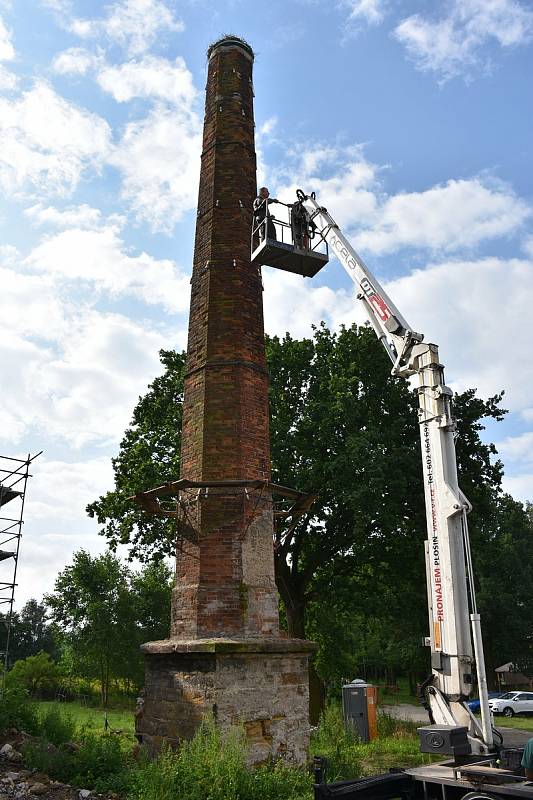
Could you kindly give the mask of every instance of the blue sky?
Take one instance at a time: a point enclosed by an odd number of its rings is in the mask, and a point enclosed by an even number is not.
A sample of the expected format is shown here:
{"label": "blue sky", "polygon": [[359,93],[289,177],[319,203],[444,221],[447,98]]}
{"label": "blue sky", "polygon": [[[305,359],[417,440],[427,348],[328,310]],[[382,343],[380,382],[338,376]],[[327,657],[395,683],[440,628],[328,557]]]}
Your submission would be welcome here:
{"label": "blue sky", "polygon": [[[185,347],[205,78],[207,45],[228,31],[245,37],[257,51],[254,78],[259,180],[286,201],[298,186],[318,193],[414,328],[439,344],[452,388],[477,387],[484,397],[506,389],[507,420],[488,429],[505,463],[505,487],[521,500],[533,499],[533,379],[529,327],[533,289],[532,88],[533,7],[524,0],[337,0],[272,0],[261,4],[234,0],[0,0],[0,299],[3,324],[1,359],[0,453],[17,454],[43,449],[30,490],[18,592],[19,601],[51,589],[55,576],[76,548],[103,549],[95,523],[85,518],[84,506],[112,485],[110,464],[137,398],[159,371],[159,347]],[[350,282],[334,260],[313,282],[265,269],[265,319],[269,333],[304,335],[323,318],[331,326],[362,320]]]}

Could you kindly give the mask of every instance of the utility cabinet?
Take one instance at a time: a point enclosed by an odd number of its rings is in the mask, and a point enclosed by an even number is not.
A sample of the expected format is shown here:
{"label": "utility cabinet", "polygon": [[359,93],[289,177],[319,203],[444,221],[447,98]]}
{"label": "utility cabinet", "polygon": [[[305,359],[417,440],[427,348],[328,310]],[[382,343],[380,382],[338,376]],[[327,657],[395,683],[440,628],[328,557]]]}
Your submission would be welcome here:
{"label": "utility cabinet", "polygon": [[377,687],[360,679],[356,679],[350,683],[343,686],[342,690],[343,710],[344,722],[346,727],[356,731],[363,742],[369,742],[377,737]]}

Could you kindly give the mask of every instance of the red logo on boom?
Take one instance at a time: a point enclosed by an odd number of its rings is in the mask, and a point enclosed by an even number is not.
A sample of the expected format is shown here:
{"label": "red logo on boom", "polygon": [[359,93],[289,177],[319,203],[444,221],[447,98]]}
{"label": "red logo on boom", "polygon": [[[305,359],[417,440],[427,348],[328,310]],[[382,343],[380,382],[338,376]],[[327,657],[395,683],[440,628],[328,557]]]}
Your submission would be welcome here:
{"label": "red logo on boom", "polygon": [[375,294],[369,298],[370,305],[372,305],[377,315],[381,320],[385,322],[391,315],[391,313],[383,299],[379,295]]}

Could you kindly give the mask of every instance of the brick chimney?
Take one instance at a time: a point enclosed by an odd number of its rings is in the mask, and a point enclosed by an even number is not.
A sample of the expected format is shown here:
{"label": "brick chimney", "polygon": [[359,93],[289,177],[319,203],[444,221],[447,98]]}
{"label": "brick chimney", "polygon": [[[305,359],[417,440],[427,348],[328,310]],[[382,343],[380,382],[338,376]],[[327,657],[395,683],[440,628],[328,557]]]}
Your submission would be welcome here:
{"label": "brick chimney", "polygon": [[[254,137],[252,70],[253,50],[238,38],[226,37],[209,48],[203,144],[193,270],[183,419],[181,477],[192,481],[209,482],[270,480],[270,464],[268,419],[268,376],[266,367],[260,269],[250,263],[250,238],[253,199],[256,195],[256,162]],[[179,541],[172,612],[172,635],[186,637],[270,635],[278,634],[278,615],[272,551],[272,502],[267,490],[262,492],[259,501],[239,489],[211,487],[199,495],[200,509],[196,511],[197,542]],[[254,504],[254,520],[249,518]]]}
{"label": "brick chimney", "polygon": [[193,270],[183,417],[181,479],[174,484],[142,493],[136,498],[149,512],[159,513],[158,497],[179,487],[178,537],[170,639],[143,645],[146,669],[145,694],[136,716],[136,737],[153,753],[165,744],[172,746],[193,735],[202,719],[211,714],[222,729],[241,724],[248,738],[250,763],[259,763],[276,756],[300,763],[306,762],[309,733],[308,658],[315,645],[306,641],[280,638],[273,554],[273,516],[268,423],[268,378],[265,356],[261,273],[250,261],[252,205],[256,192],[252,74],[253,50],[238,37],[226,36],[209,47],[204,133]]}

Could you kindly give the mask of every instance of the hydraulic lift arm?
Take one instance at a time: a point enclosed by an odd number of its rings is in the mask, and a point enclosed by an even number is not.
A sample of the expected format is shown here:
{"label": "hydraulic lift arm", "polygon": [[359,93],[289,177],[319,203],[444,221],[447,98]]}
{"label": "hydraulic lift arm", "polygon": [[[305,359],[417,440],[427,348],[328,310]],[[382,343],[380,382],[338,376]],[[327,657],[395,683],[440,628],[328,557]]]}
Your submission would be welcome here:
{"label": "hydraulic lift arm", "polygon": [[[427,524],[426,560],[432,675],[426,685],[425,694],[431,721],[451,728],[466,726],[472,754],[486,754],[494,750],[479,616],[476,606],[467,519],[471,506],[458,484],[455,444],[456,427],[451,408],[452,392],[445,384],[443,365],[439,362],[438,346],[423,342],[423,335],[414,331],[342,233],[328,211],[319,205],[314,194],[306,195],[298,189],[298,198],[307,213],[309,226],[326,241],[358,288],[358,297],[365,309],[370,323],[391,359],[393,375],[408,377],[418,375],[419,417]],[[476,668],[481,709],[481,726],[465,703],[472,690],[474,662]]]}

